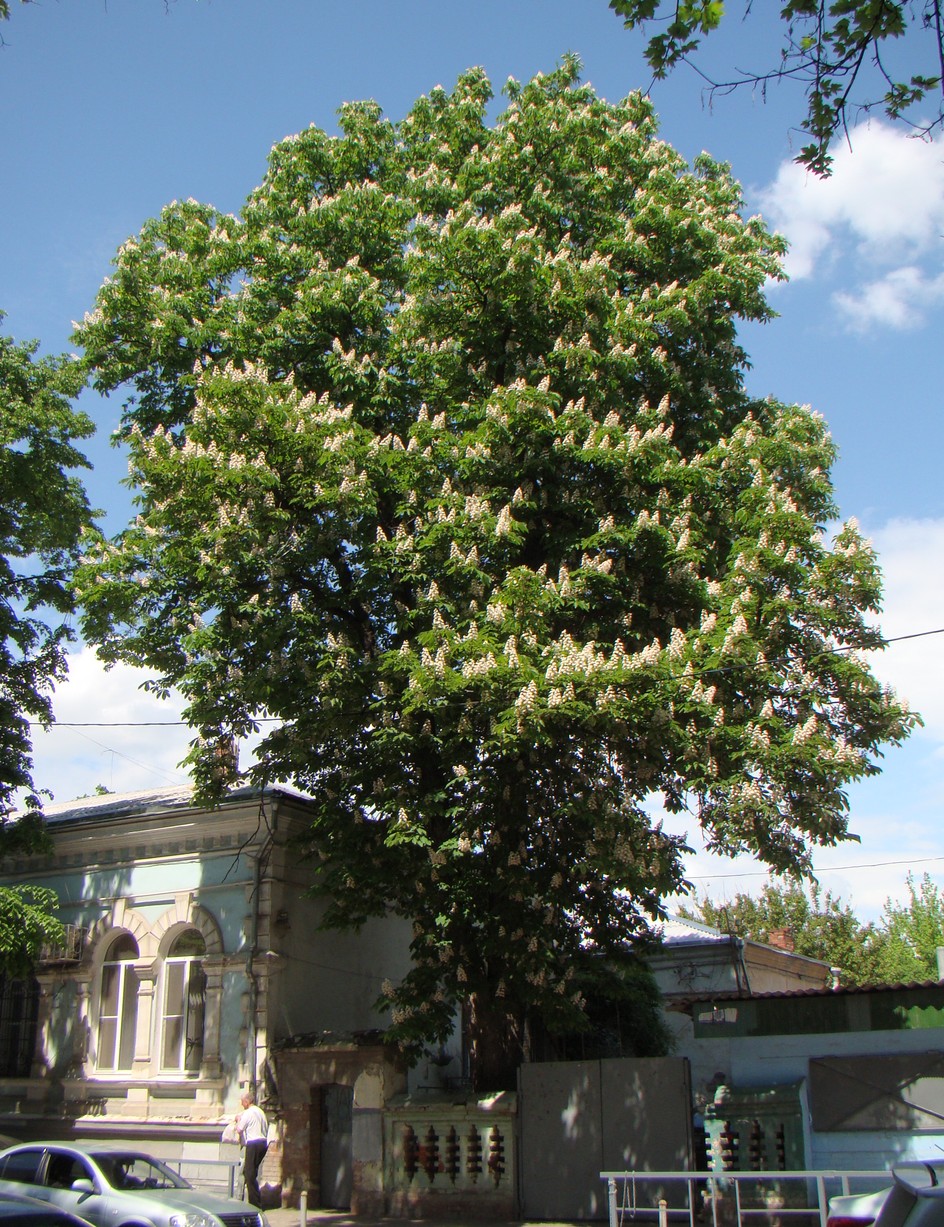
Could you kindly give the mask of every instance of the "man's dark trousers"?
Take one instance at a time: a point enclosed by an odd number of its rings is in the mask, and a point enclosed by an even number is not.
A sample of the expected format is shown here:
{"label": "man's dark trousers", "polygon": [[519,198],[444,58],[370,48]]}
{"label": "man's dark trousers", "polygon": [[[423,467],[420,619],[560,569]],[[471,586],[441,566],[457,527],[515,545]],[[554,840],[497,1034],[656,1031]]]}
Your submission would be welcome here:
{"label": "man's dark trousers", "polygon": [[245,1148],[245,1152],[243,1172],[245,1181],[247,1199],[252,1205],[261,1208],[261,1196],[258,1183],[258,1173],[267,1151],[267,1142],[263,1139],[248,1142]]}

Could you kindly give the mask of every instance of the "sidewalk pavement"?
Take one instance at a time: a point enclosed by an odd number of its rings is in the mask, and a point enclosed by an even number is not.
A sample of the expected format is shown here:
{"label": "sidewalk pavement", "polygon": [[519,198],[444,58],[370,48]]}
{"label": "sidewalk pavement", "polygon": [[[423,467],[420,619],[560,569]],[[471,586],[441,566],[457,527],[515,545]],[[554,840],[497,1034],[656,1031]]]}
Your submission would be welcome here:
{"label": "sidewalk pavement", "polygon": [[[314,1209],[308,1209],[305,1222],[311,1227],[410,1227],[420,1224],[424,1227],[476,1227],[472,1220],[452,1220],[436,1218],[412,1219],[385,1217],[354,1217],[349,1212]],[[264,1211],[270,1227],[301,1227],[300,1209],[277,1208]],[[489,1220],[487,1227],[587,1227],[587,1224],[540,1223],[517,1221],[510,1223]]]}

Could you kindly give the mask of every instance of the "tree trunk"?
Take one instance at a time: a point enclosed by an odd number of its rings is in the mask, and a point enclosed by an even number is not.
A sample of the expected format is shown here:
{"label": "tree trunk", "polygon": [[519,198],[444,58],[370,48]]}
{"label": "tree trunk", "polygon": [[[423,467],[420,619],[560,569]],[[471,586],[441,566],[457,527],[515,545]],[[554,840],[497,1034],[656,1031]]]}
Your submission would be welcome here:
{"label": "tree trunk", "polygon": [[468,1033],[472,1090],[478,1093],[517,1089],[517,1072],[522,1060],[523,1034],[522,1020],[515,1012],[504,1006],[500,999],[488,998],[476,992],[469,1000],[469,1026]]}

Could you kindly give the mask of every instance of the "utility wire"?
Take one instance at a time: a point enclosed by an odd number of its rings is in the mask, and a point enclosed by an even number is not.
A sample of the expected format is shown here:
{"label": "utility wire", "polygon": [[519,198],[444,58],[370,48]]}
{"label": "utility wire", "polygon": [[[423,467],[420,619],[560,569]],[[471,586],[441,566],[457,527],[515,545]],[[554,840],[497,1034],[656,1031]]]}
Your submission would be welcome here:
{"label": "utility wire", "polygon": [[[915,857],[906,859],[834,866],[825,866],[814,870],[816,877],[823,873],[844,871],[853,872],[868,869],[900,866],[904,865],[915,866]],[[750,877],[772,877],[771,870],[758,869],[727,873],[723,872],[685,875],[693,881],[700,881],[720,879],[736,879]],[[944,855],[934,857],[922,857],[920,864],[926,864],[944,861]]]}
{"label": "utility wire", "polygon": [[[137,728],[160,727],[188,727],[188,722],[182,720],[149,721],[91,722],[65,722],[55,721],[49,726],[37,721],[30,722],[30,727],[40,727],[48,731],[57,728],[78,730],[84,728]],[[819,868],[814,871],[818,874],[832,872],[853,872],[866,869],[913,865],[913,857],[905,860],[895,860]],[[687,875],[691,881],[724,880],[734,880],[752,877],[770,877],[770,870],[758,869],[735,872],[724,872]],[[880,644],[884,647],[894,643],[944,634],[944,627],[925,631],[908,633],[883,639]],[[707,674],[729,671],[746,665],[709,666],[703,671]],[[281,717],[257,717],[254,721],[258,724],[279,723],[283,721]],[[923,864],[944,861],[944,856],[923,858]],[[840,647],[823,654],[839,655],[850,649]],[[121,757],[129,757],[118,751],[113,751]]]}
{"label": "utility wire", "polygon": [[[68,721],[54,721],[48,725],[38,721],[30,721],[28,726],[40,728],[50,731],[54,728],[121,728],[154,727],[187,727],[189,722],[182,720],[169,720],[165,721],[84,722]],[[926,631],[909,633],[880,640],[880,646],[884,647],[894,643],[926,637],[944,634],[944,627]],[[696,677],[729,672],[752,666],[741,662],[726,666],[710,665],[690,676]],[[851,650],[870,651],[877,650],[873,648],[862,649],[849,646],[842,646],[816,653],[815,656],[841,655]],[[282,717],[255,717],[255,724],[282,723]],[[338,716],[359,714],[362,709],[334,712]],[[775,660],[767,663],[773,664],[782,663]]]}
{"label": "utility wire", "polygon": [[73,728],[80,737],[104,751],[116,756],[149,773],[160,776],[172,783],[180,783],[181,773],[173,775],[162,769],[142,762],[119,750],[113,748],[80,731],[81,726],[67,726]]}

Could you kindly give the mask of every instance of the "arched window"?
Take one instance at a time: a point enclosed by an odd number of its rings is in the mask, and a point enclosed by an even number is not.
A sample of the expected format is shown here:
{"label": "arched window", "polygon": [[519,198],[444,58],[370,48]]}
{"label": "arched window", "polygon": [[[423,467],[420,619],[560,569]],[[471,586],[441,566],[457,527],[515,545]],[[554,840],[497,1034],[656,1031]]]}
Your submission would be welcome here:
{"label": "arched window", "polygon": [[116,938],[107,952],[102,971],[98,1034],[98,1068],[105,1070],[130,1070],[133,1063],[138,1002],[138,975],[133,962],[139,955],[137,944],[131,934],[125,933]]}
{"label": "arched window", "polygon": [[206,977],[202,964],[206,951],[205,941],[197,930],[185,930],[175,939],[163,964],[161,1027],[161,1065],[164,1070],[180,1072],[199,1072],[203,1054],[206,989]]}

